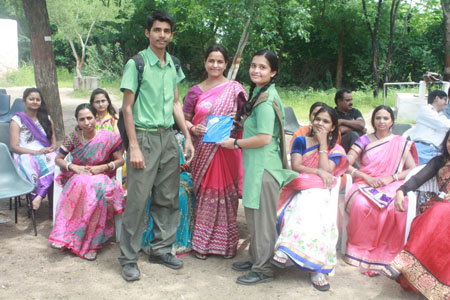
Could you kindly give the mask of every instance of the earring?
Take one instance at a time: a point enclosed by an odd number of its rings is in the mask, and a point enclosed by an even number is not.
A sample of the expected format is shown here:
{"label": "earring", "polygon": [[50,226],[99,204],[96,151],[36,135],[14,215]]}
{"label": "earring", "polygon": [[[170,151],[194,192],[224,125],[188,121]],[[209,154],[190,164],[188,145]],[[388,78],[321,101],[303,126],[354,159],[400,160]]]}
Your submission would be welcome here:
{"label": "earring", "polygon": [[332,139],[332,134],[330,133],[329,132],[328,139],[329,140],[331,141]]}

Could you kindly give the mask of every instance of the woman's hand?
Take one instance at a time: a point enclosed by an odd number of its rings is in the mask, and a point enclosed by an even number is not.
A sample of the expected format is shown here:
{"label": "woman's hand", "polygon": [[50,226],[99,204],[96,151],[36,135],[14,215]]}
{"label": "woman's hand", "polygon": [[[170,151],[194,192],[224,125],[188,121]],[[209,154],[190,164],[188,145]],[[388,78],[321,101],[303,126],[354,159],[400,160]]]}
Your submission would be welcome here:
{"label": "woman's hand", "polygon": [[367,183],[369,185],[372,187],[376,188],[380,186],[381,186],[380,180],[377,178],[372,177],[366,174],[364,174],[363,178]]}
{"label": "woman's hand", "polygon": [[217,143],[216,144],[220,145],[222,147],[229,149],[234,149],[234,143],[235,139],[233,138],[227,138],[227,139]]}
{"label": "woman's hand", "polygon": [[388,177],[383,177],[379,179],[378,180],[379,186],[385,186],[393,182],[393,180],[394,180],[392,176],[386,176]]}
{"label": "woman's hand", "polygon": [[90,174],[95,175],[102,173],[103,173],[109,169],[107,166],[108,165],[100,165],[98,166],[88,166],[86,167],[89,171]]}
{"label": "woman's hand", "polygon": [[79,174],[90,174],[89,167],[82,166],[71,164],[70,163],[69,169],[73,171],[74,173]]}
{"label": "woman's hand", "polygon": [[318,172],[318,174],[322,179],[326,188],[330,189],[334,186],[333,185],[335,178],[333,175],[328,172],[321,169]]}
{"label": "woman's hand", "polygon": [[325,131],[325,130],[321,128],[315,132],[315,134],[319,143],[319,145],[327,145],[327,137],[329,133]]}
{"label": "woman's hand", "polygon": [[205,134],[207,130],[206,126],[202,125],[203,124],[199,124],[192,127],[191,128],[191,133],[192,133],[197,136],[201,136]]}
{"label": "woman's hand", "polygon": [[399,190],[398,190],[396,194],[396,196],[394,204],[395,209],[400,212],[404,212],[405,210],[404,199],[404,195],[403,191]]}

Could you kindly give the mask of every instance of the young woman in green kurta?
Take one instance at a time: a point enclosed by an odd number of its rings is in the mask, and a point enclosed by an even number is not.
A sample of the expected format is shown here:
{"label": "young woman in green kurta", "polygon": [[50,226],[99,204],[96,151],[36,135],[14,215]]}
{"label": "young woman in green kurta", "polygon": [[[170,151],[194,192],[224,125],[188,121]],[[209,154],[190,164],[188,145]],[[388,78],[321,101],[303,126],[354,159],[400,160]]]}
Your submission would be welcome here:
{"label": "young woman in green kurta", "polygon": [[274,83],[278,70],[278,58],[274,52],[267,50],[260,50],[253,56],[249,72],[252,81],[249,99],[237,114],[236,120],[243,123],[244,130],[242,139],[236,139],[230,138],[218,144],[228,149],[243,148],[244,181],[243,186],[243,204],[245,208],[245,213],[251,237],[248,261],[233,263],[233,269],[239,271],[251,271],[247,274],[237,278],[237,283],[247,285],[273,281],[273,270],[269,261],[273,252],[275,242],[277,237],[276,226],[276,209],[280,187],[297,176],[294,172],[286,170],[287,166],[284,150],[284,109]]}

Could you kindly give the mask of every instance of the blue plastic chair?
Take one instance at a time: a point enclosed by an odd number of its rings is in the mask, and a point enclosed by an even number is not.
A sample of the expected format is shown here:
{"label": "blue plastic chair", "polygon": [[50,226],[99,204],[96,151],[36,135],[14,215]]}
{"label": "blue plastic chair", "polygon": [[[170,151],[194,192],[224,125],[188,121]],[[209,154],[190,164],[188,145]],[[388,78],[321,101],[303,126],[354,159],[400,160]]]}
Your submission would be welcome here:
{"label": "blue plastic chair", "polygon": [[26,108],[21,98],[16,98],[13,103],[11,108],[8,114],[4,116],[0,117],[0,123],[9,123],[16,112],[24,112]]}
{"label": "blue plastic chair", "polygon": [[29,194],[35,189],[34,185],[23,178],[18,172],[14,164],[13,160],[9,151],[6,145],[0,142],[0,165],[2,166],[0,169],[0,199],[11,198],[15,197],[15,223],[17,223],[17,217],[18,203],[21,195],[26,195],[26,198],[28,210],[28,215],[31,216],[34,230],[35,236],[37,236],[37,231],[34,211],[32,208],[32,202],[31,198]]}
{"label": "blue plastic chair", "polygon": [[10,149],[10,136],[9,127],[9,123],[0,123],[0,143],[4,143],[7,147],[9,151]]}
{"label": "blue plastic chair", "polygon": [[7,94],[6,89],[2,89],[4,88],[0,89],[0,94]]}
{"label": "blue plastic chair", "polygon": [[0,94],[0,116],[3,116],[8,114],[10,110],[10,95],[2,94]]}

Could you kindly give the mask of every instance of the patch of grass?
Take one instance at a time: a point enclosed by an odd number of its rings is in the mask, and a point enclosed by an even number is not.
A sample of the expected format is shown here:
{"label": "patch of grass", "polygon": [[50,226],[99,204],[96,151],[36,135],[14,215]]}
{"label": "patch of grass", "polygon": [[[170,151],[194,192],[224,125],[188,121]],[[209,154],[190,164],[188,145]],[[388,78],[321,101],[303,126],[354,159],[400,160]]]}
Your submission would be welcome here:
{"label": "patch of grass", "polygon": [[68,93],[68,95],[69,97],[74,98],[80,98],[87,99],[86,102],[89,102],[90,94],[91,96],[91,91],[83,90],[74,90]]}

